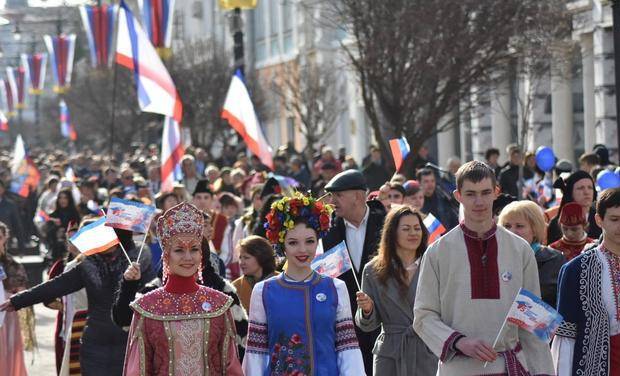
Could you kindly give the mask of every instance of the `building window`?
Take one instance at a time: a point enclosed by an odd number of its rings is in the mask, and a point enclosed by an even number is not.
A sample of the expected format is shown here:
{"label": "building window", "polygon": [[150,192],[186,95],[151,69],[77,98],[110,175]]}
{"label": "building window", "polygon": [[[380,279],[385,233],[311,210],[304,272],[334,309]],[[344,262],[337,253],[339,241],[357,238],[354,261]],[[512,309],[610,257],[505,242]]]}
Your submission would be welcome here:
{"label": "building window", "polygon": [[282,4],[283,30],[283,53],[290,53],[293,49],[293,10],[292,8],[293,6],[290,0],[284,0]]}
{"label": "building window", "polygon": [[267,57],[267,51],[265,33],[265,1],[259,1],[257,6],[254,12],[254,28],[255,50],[255,58],[257,62],[264,61]]}
{"label": "building window", "polygon": [[173,28],[174,32],[173,32],[172,37],[174,40],[178,40],[181,41],[185,39],[185,27],[184,16],[183,11],[179,9],[174,11]]}

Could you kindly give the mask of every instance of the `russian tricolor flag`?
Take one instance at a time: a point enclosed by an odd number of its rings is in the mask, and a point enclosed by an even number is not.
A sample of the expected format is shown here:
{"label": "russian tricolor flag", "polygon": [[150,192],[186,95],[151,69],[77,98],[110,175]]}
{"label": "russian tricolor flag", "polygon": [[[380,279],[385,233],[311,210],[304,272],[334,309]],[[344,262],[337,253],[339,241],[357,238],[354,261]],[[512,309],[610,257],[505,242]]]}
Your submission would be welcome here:
{"label": "russian tricolor flag", "polygon": [[65,101],[61,99],[60,104],[59,102],[60,117],[61,133],[63,137],[68,138],[72,141],[77,141],[77,134],[73,125],[71,121],[68,107]]}
{"label": "russian tricolor flag", "polygon": [[257,156],[263,164],[273,169],[272,149],[267,141],[261,128],[252,102],[248,91],[245,85],[242,73],[238,70],[233,77],[227,94],[222,113],[222,117],[228,121],[232,128],[236,130],[242,137],[251,152]]}
{"label": "russian tricolor flag", "polygon": [[4,132],[8,132],[9,130],[9,125],[8,120],[4,113],[0,111],[0,131]]}
{"label": "russian tricolor flag", "polygon": [[82,20],[86,33],[90,50],[91,62],[92,67],[107,67],[110,60],[110,55],[114,29],[113,30],[116,12],[116,5],[111,5],[103,4],[100,6],[84,5],[80,7],[80,11]]}
{"label": "russian tricolor flag", "polygon": [[443,234],[447,231],[446,230],[439,220],[430,213],[429,212],[423,222],[428,231],[429,235],[428,240],[428,245],[432,244],[436,240]]}
{"label": "russian tricolor flag", "polygon": [[405,137],[395,139],[391,139],[389,142],[396,168],[396,171],[399,171],[404,161],[410,152],[410,147]]}
{"label": "russian tricolor flag", "polygon": [[182,118],[182,104],[173,81],[148,37],[124,1],[120,1],[119,20],[116,53],[116,62],[121,65],[133,70],[140,109],[145,112],[157,113],[174,118],[180,125]]}
{"label": "russian tricolor flag", "polygon": [[98,220],[80,229],[74,236],[70,238],[71,243],[83,254],[90,255],[102,252],[107,250],[119,243],[119,240],[113,228],[105,225],[107,218],[103,217]]}

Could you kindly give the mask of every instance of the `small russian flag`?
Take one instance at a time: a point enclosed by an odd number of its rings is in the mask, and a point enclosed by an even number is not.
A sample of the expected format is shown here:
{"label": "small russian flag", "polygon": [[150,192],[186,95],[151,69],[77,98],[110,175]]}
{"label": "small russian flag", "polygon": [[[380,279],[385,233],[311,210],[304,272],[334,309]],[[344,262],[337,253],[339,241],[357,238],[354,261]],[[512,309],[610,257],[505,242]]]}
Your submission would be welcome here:
{"label": "small russian flag", "polygon": [[403,162],[406,158],[410,152],[410,147],[405,137],[395,139],[391,139],[389,142],[396,168],[396,171],[399,171],[401,167]]}
{"label": "small russian flag", "polygon": [[446,230],[439,220],[430,213],[429,212],[423,222],[429,233],[428,244],[430,245],[442,235],[446,232]]}
{"label": "small russian flag", "polygon": [[49,221],[50,219],[49,215],[43,210],[41,209],[39,209],[35,217],[35,221],[39,223],[43,223]]}
{"label": "small russian flag", "polygon": [[9,125],[8,120],[4,113],[0,111],[0,131],[7,132],[9,131]]}

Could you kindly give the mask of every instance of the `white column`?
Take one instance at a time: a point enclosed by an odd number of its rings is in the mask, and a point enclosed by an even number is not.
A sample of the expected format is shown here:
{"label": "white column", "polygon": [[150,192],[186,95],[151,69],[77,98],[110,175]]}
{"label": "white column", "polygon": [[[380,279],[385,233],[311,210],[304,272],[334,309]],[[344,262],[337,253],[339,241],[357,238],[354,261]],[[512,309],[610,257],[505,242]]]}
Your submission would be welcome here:
{"label": "white column", "polygon": [[[456,128],[454,122],[449,129],[443,132],[437,134],[438,154],[438,165],[442,167],[446,164],[447,160],[451,157],[456,156]],[[440,122],[439,127],[443,126],[454,119],[454,114],[447,114]]]}
{"label": "white column", "polygon": [[511,124],[510,119],[511,107],[510,86],[507,80],[498,84],[490,93],[491,107],[491,112],[490,114],[492,127],[491,130],[491,145],[500,150],[500,157],[499,162],[502,163],[506,161],[507,157],[505,153],[506,147],[512,142],[511,137]]}
{"label": "white column", "polygon": [[613,44],[613,33],[611,28],[605,28],[601,27],[594,30],[593,37],[594,65],[594,70],[596,133],[596,143],[605,144],[610,150],[610,158],[612,161],[617,158],[616,114],[615,101],[615,78]]}
{"label": "white column", "polygon": [[564,158],[574,162],[573,133],[573,115],[570,61],[563,49],[556,54],[552,62],[551,92],[552,98],[552,143],[555,154],[559,159]]}
{"label": "white column", "polygon": [[580,40],[582,63],[583,104],[584,140],[584,150],[587,152],[591,151],[596,143],[596,125],[595,102],[594,67],[594,62],[593,39],[592,33],[581,34]]}

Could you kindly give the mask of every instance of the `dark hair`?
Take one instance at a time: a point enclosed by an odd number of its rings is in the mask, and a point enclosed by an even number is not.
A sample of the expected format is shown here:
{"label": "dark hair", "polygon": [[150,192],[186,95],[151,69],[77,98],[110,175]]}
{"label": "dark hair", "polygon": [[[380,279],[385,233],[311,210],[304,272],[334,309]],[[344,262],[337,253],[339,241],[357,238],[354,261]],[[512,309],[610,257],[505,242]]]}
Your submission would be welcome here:
{"label": "dark hair", "polygon": [[423,176],[427,176],[432,175],[434,176],[434,172],[431,169],[427,168],[423,168],[419,170],[418,171],[416,174],[416,181],[417,179],[420,183],[421,181]]}
{"label": "dark hair", "polygon": [[495,148],[488,148],[485,152],[485,158],[486,160],[490,159],[491,156],[495,155],[499,156],[500,154],[500,153],[499,149]]}
{"label": "dark hair", "polygon": [[489,166],[482,162],[478,161],[471,161],[462,165],[457,171],[455,175],[456,178],[457,190],[461,189],[465,181],[468,180],[474,183],[478,183],[487,178],[491,180],[493,188],[497,187],[497,182],[495,174],[493,170]]}
{"label": "dark hair", "polygon": [[257,235],[262,237],[266,237],[266,230],[264,226],[266,219],[267,214],[271,211],[271,205],[276,201],[282,199],[282,196],[278,194],[273,194],[268,196],[259,212],[258,219],[252,233],[253,235]]}
{"label": "dark hair", "polygon": [[404,196],[408,195],[403,185],[399,183],[389,183],[389,186],[391,190],[395,190],[399,192]]}
{"label": "dark hair", "polygon": [[600,156],[595,153],[585,153],[580,156],[579,161],[581,163],[585,163],[591,165],[599,165],[600,163]]}
{"label": "dark hair", "polygon": [[604,190],[600,195],[596,207],[596,211],[598,215],[602,218],[604,218],[606,213],[607,209],[611,208],[620,207],[620,188],[612,188]]}
{"label": "dark hair", "polygon": [[276,268],[276,261],[273,248],[268,240],[262,237],[254,235],[251,235],[241,240],[238,244],[239,250],[243,249],[246,252],[256,258],[263,271],[263,278],[273,273]]}
{"label": "dark hair", "polygon": [[391,276],[396,279],[402,293],[405,294],[408,288],[406,270],[396,252],[397,230],[401,218],[412,215],[417,217],[422,231],[422,236],[419,247],[416,251],[416,258],[422,257],[427,247],[428,236],[428,231],[424,225],[422,216],[419,211],[408,206],[404,206],[391,210],[387,215],[383,226],[378,254],[373,258],[372,262],[379,281],[385,286],[388,280]]}
{"label": "dark hair", "polygon": [[156,204],[157,208],[162,209],[163,209],[164,202],[170,197],[174,197],[177,201],[177,203],[180,202],[177,195],[172,192],[168,192],[163,194],[157,199],[156,200]]}
{"label": "dark hair", "polygon": [[222,207],[229,206],[238,206],[237,202],[233,196],[232,194],[225,192],[223,193],[222,193],[219,199],[219,201],[222,206]]}

